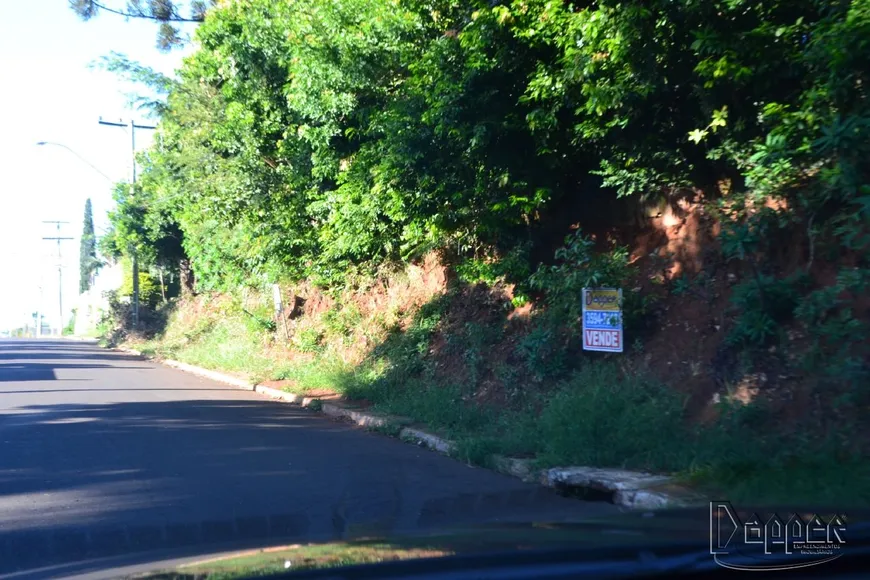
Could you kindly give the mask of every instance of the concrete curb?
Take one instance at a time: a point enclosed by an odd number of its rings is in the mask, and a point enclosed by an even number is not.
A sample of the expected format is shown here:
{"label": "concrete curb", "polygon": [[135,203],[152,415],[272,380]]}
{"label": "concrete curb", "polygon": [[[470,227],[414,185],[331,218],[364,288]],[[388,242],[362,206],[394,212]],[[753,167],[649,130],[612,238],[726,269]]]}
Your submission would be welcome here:
{"label": "concrete curb", "polygon": [[539,472],[534,469],[533,461],[529,459],[512,458],[494,454],[491,458],[492,467],[498,472],[515,477],[527,482],[540,482]]}
{"label": "concrete curb", "polygon": [[688,489],[677,485],[670,476],[608,468],[582,467],[566,467],[564,468],[553,468],[542,471],[540,476],[543,484],[551,487],[580,489],[610,493],[613,503],[627,507],[649,509],[683,507],[705,502],[704,498]]}
{"label": "concrete curb", "polygon": [[[658,509],[698,505],[707,499],[674,483],[673,478],[669,476],[607,468],[581,467],[559,467],[541,470],[535,469],[533,460],[492,455],[489,462],[495,471],[532,483],[537,483],[550,488],[601,492],[608,493],[613,504],[636,509]],[[320,402],[320,411],[328,416],[348,420],[365,428],[397,429],[399,438],[407,442],[449,455],[455,448],[454,443],[435,435],[415,428],[403,426],[409,421],[403,418],[379,415],[346,407],[339,404],[263,386],[255,385],[243,379],[169,359],[158,360],[167,366],[206,378],[255,392],[269,398],[308,407],[316,401]],[[117,348],[121,352],[141,356],[141,352],[131,349]]]}
{"label": "concrete curb", "polygon": [[368,428],[388,428],[394,424],[389,417],[380,416],[347,408],[335,403],[327,402],[322,402],[321,411],[328,416],[347,419],[355,423],[360,426]]}
{"label": "concrete curb", "polygon": [[306,407],[310,406],[314,401],[319,399],[304,396],[272,388],[259,385],[255,385],[252,389],[258,393],[271,398]]}
{"label": "concrete curb", "polygon": [[113,350],[137,356],[142,356],[146,358],[150,358],[144,355],[139,351],[134,349],[130,349],[121,347],[106,347]]}
{"label": "concrete curb", "polygon": [[245,380],[218,372],[202,368],[172,360],[162,360],[161,362],[168,366],[206,378],[241,388],[247,390],[255,390],[255,385]]}
{"label": "concrete curb", "polygon": [[450,454],[453,449],[453,443],[437,436],[414,428],[405,428],[400,430],[399,437],[404,440],[435,451],[446,454]]}

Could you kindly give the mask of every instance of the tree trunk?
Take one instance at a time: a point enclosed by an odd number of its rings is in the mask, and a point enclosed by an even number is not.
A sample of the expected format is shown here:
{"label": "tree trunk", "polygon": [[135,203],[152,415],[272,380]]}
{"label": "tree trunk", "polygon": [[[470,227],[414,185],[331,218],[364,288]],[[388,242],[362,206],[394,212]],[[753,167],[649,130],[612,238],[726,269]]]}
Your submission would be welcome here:
{"label": "tree trunk", "polygon": [[181,291],[181,297],[187,297],[195,294],[195,277],[189,261],[188,259],[181,259],[179,262],[179,272]]}
{"label": "tree trunk", "polygon": [[163,269],[162,265],[158,270],[159,274],[161,291],[162,301],[165,305],[167,302],[165,287]]}

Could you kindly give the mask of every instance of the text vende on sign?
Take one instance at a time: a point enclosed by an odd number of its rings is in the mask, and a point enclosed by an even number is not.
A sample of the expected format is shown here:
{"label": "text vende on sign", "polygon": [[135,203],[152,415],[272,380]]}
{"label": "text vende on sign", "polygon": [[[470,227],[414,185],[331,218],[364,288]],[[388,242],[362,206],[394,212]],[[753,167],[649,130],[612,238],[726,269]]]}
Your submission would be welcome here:
{"label": "text vende on sign", "polygon": [[621,330],[584,330],[584,347],[588,350],[612,350],[616,352],[622,352]]}
{"label": "text vende on sign", "polygon": [[591,351],[614,352],[623,352],[623,330],[621,304],[622,306],[622,294],[621,289],[605,288],[589,288],[583,290],[583,349]]}

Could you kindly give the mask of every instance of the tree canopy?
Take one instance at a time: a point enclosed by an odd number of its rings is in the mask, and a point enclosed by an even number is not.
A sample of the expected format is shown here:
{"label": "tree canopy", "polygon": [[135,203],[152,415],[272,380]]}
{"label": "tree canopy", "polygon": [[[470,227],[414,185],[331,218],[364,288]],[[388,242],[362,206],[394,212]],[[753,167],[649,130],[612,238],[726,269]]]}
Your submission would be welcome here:
{"label": "tree canopy", "polygon": [[209,9],[195,34],[198,50],[186,59],[160,111],[159,143],[145,155],[142,187],[149,204],[120,206],[116,216],[140,211],[154,241],[167,223],[177,228],[202,288],[215,288],[287,277],[339,281],[348,268],[413,258],[430,249],[448,247],[465,254],[482,247],[514,248],[571,207],[579,221],[596,219],[581,209],[602,198],[620,196],[674,196],[691,187],[721,195],[723,182],[732,194],[745,196],[749,205],[769,195],[782,197],[790,211],[776,223],[808,223],[854,249],[867,248],[869,111],[866,90],[870,68],[870,1],[631,0],[572,3],[551,1],[359,0],[231,0]]}
{"label": "tree canopy", "polygon": [[84,210],[83,227],[80,244],[80,285],[79,289],[80,293],[84,293],[88,291],[93,283],[93,278],[100,265],[97,255],[96,246],[96,240],[93,221],[92,208],[91,200],[87,198]]}

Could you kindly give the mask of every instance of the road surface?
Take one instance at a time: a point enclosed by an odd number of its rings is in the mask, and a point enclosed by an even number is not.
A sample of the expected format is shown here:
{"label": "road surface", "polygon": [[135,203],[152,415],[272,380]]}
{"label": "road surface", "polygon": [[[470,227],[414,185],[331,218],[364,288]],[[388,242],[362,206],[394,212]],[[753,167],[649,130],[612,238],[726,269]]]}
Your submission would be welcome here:
{"label": "road surface", "polygon": [[281,541],[320,541],[382,533],[409,533],[500,520],[542,521],[616,513],[615,506],[561,498],[548,490],[482,469],[472,468],[450,458],[295,407],[92,344],[72,341],[0,340],[0,576],[18,571],[17,577],[61,576],[164,553],[203,554],[213,549],[260,546]]}

